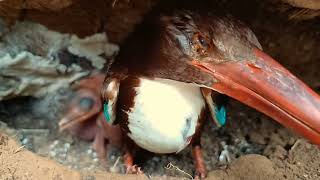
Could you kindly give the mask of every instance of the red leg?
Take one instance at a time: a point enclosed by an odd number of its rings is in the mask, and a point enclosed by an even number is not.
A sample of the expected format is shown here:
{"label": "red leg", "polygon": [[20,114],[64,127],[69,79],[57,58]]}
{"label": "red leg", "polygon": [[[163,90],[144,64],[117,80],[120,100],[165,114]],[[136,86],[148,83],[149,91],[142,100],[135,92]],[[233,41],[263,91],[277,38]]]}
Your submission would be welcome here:
{"label": "red leg", "polygon": [[125,154],[124,155],[124,161],[126,168],[126,173],[129,174],[143,174],[143,172],[140,167],[139,167],[136,165],[134,165],[134,158],[133,154],[129,151],[127,150]]}
{"label": "red leg", "polygon": [[94,139],[93,146],[93,148],[96,152],[100,161],[101,161],[101,164],[106,165],[107,157],[106,159],[107,152],[106,141],[104,135],[103,130],[99,127],[96,133],[96,135]]}
{"label": "red leg", "polygon": [[126,173],[129,174],[143,174],[143,170],[142,172],[141,168],[134,164],[134,153],[136,149],[134,142],[132,142],[132,140],[127,137],[125,139],[125,153],[123,157],[124,159],[124,163],[126,167]]}
{"label": "red leg", "polygon": [[203,179],[207,176],[207,172],[205,164],[203,159],[201,145],[201,134],[203,127],[204,122],[206,119],[206,110],[203,110],[201,114],[197,125],[197,129],[195,135],[193,136],[192,143],[192,155],[194,160],[195,170],[195,179]]}
{"label": "red leg", "polygon": [[202,153],[201,146],[199,145],[195,145],[197,146],[193,146],[192,151],[193,156],[194,160],[195,168],[196,172],[195,173],[195,179],[203,179],[207,176],[207,172],[203,158]]}

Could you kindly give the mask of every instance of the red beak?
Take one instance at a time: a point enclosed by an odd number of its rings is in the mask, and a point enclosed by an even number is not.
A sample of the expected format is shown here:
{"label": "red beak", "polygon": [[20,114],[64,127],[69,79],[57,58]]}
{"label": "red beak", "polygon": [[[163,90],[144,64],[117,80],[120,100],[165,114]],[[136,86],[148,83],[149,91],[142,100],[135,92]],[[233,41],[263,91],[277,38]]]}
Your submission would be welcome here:
{"label": "red beak", "polygon": [[260,111],[269,116],[283,125],[295,131],[310,140],[312,143],[320,145],[320,97],[316,93],[277,62],[269,56],[258,49],[254,49],[255,60],[251,61],[247,60],[241,61],[230,61],[218,64],[214,64],[203,62],[193,61],[193,65],[211,74],[218,82],[214,84],[210,88],[223,94],[225,94],[238,100]]}

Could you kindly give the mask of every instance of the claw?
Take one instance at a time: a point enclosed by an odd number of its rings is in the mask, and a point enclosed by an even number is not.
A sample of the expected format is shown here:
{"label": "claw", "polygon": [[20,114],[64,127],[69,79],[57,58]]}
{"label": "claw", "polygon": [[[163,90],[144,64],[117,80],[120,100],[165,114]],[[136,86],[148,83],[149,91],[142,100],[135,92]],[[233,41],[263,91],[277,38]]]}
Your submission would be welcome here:
{"label": "claw", "polygon": [[195,173],[195,179],[204,179],[207,175],[207,171],[205,167],[205,165],[202,154],[201,149],[202,151],[201,146],[197,145],[193,147],[192,152],[194,160],[195,168],[196,172]]}
{"label": "claw", "polygon": [[[138,176],[139,174],[143,174],[143,172],[140,167],[134,164],[134,154],[132,152],[133,149],[128,149],[128,147],[127,147],[126,151],[123,157],[124,158],[124,163],[126,167],[126,174],[137,174]],[[130,143],[127,143],[127,146],[128,146],[128,144],[130,144],[131,145]]]}
{"label": "claw", "polygon": [[134,174],[139,175],[144,174],[142,170],[140,169],[142,168],[136,165],[132,165],[134,166],[128,166],[126,170],[126,174]]}

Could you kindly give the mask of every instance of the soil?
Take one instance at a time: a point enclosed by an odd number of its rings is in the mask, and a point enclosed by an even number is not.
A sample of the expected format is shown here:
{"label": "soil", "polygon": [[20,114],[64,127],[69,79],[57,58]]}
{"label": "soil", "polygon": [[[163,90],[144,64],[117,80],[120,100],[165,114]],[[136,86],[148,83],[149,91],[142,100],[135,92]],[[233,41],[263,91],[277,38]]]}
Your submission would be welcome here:
{"label": "soil", "polygon": [[[0,133],[0,179],[96,179],[123,178],[123,176],[108,173],[124,174],[124,168],[121,156],[122,152],[112,146],[108,151],[108,166],[101,166],[91,146],[91,142],[85,142],[57,130],[57,124],[63,113],[64,106],[69,99],[72,91],[68,89],[63,89],[58,92],[39,99],[29,97],[10,100],[0,102]],[[320,179],[320,152],[319,148],[309,143],[262,114],[232,99],[227,107],[228,113],[227,125],[219,129],[215,128],[212,122],[207,122],[202,135],[203,153],[206,165],[209,171],[209,179],[221,180],[253,179],[277,179],[281,180],[288,179]],[[316,18],[308,21],[294,21],[288,20],[286,14],[273,13],[272,7],[262,5],[252,1],[238,3],[234,1],[226,6],[231,9],[232,13],[247,23],[256,34],[266,52],[272,56],[319,93],[320,89],[320,20]],[[193,164],[189,147],[178,154],[172,155],[160,155],[150,154],[138,159],[138,163],[146,174],[142,176],[125,176],[130,179],[167,178],[174,176],[180,178],[189,178],[193,173]],[[111,40],[119,41],[126,36],[132,27],[123,28],[123,21],[109,20],[111,24],[107,29]],[[133,24],[130,17],[130,11],[125,11],[125,2],[119,1],[114,10],[119,6],[126,20]],[[141,15],[134,10],[133,19],[141,19]],[[121,32],[112,29],[112,27],[120,27]],[[172,168],[165,168],[170,163],[175,166]]]}
{"label": "soil", "polygon": [[[209,179],[305,179],[320,179],[320,150],[315,146],[310,144],[274,122],[267,117],[232,100],[229,106],[229,114],[227,126],[220,129],[213,127],[211,122],[207,122],[202,138],[203,152],[205,160],[209,172]],[[16,112],[12,114],[6,114],[8,126],[2,122],[0,132],[7,133],[1,137],[0,150],[1,174],[0,179],[35,179],[45,177],[49,179],[81,179],[89,173],[88,176],[97,178],[97,173],[103,177],[109,177],[109,172],[124,174],[124,169],[120,150],[109,146],[107,167],[102,167],[99,163],[96,155],[91,148],[91,143],[79,140],[64,133],[59,133],[56,128],[57,119],[58,115],[45,118],[41,114],[37,117],[32,110],[30,103],[35,107],[47,109],[46,105],[55,106],[68,100],[65,95],[67,91],[63,91],[47,99],[20,99],[15,102],[10,101],[2,103],[4,112],[13,112],[15,107]],[[139,164],[145,173],[145,177],[158,178],[167,178],[171,176],[188,178],[193,172],[193,165],[189,147],[177,155],[162,155],[148,154],[143,160],[139,159]],[[53,109],[49,114],[59,113],[59,108]],[[223,154],[228,154],[232,161],[228,162]],[[169,169],[165,168],[170,163],[176,167]],[[7,134],[18,142],[18,146],[12,139],[8,140]],[[40,157],[33,154],[25,149],[36,152]],[[59,163],[55,163],[42,157],[47,157]],[[33,164],[28,165],[29,162],[37,162],[37,166]],[[119,163],[116,162],[119,157]]]}

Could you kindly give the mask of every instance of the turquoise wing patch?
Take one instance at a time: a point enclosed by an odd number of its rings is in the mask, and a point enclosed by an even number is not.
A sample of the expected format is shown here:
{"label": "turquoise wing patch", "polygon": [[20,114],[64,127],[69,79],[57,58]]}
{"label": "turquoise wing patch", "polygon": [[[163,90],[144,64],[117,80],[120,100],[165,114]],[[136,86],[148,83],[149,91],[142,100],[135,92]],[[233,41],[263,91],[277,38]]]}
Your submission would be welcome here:
{"label": "turquoise wing patch", "polygon": [[108,109],[108,102],[105,102],[103,105],[103,112],[106,120],[109,124],[111,117],[110,119],[110,115]]}
{"label": "turquoise wing patch", "polygon": [[216,118],[221,126],[224,126],[226,123],[226,110],[225,106],[219,106],[221,107],[217,107],[215,108],[216,116],[215,114]]}

